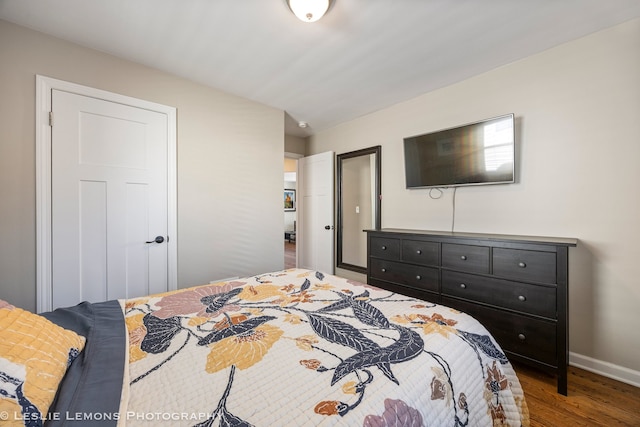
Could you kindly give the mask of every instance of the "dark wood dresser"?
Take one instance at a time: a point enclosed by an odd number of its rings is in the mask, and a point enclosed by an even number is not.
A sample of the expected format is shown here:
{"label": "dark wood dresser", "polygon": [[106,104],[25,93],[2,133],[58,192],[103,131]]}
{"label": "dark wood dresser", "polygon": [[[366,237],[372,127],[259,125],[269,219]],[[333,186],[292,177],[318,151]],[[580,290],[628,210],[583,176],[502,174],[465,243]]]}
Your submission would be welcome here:
{"label": "dark wood dresser", "polygon": [[555,374],[558,378],[558,392],[567,395],[568,333],[568,248],[577,245],[577,239],[541,237],[392,229],[366,230],[368,237],[367,280],[369,284],[406,295],[449,306],[472,315],[490,331],[511,360],[522,362]]}

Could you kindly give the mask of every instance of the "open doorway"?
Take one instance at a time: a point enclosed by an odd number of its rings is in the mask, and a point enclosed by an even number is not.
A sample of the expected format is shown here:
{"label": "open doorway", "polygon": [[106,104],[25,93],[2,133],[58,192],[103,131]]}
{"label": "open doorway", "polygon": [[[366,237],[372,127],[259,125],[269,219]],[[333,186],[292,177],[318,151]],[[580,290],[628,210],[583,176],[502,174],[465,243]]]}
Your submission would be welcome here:
{"label": "open doorway", "polygon": [[297,214],[297,158],[285,157],[284,162],[284,184],[283,188],[284,216],[284,269],[294,268],[297,266],[296,253]]}

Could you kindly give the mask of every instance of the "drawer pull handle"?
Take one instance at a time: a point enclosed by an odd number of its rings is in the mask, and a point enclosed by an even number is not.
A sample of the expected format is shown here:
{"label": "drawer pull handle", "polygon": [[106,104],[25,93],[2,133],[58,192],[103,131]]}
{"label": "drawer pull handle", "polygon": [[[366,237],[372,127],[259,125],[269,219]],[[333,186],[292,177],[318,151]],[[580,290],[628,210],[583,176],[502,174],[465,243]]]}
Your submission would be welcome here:
{"label": "drawer pull handle", "polygon": [[465,289],[466,289],[467,285],[463,283],[461,283],[460,286],[460,288]]}
{"label": "drawer pull handle", "polygon": [[522,302],[526,301],[526,297],[522,295],[520,295],[519,297],[518,295],[518,300],[520,301],[524,301]]}
{"label": "drawer pull handle", "polygon": [[524,268],[526,267],[526,263],[522,262],[519,262],[518,265],[520,268]]}
{"label": "drawer pull handle", "polygon": [[467,260],[467,256],[465,255],[463,255],[459,258],[464,261],[465,260]]}
{"label": "drawer pull handle", "polygon": [[522,341],[523,341],[527,338],[526,337],[524,334],[520,333],[519,335],[518,333],[518,338]]}
{"label": "drawer pull handle", "polygon": [[417,250],[416,252],[418,255],[422,254],[422,251],[421,250]]}
{"label": "drawer pull handle", "polygon": [[421,280],[421,276],[420,275],[416,275],[416,280]]}
{"label": "drawer pull handle", "polygon": [[381,248],[382,250],[386,250],[387,248],[387,247],[383,245]]}
{"label": "drawer pull handle", "polygon": [[387,270],[386,268],[382,268],[381,270],[384,274]]}

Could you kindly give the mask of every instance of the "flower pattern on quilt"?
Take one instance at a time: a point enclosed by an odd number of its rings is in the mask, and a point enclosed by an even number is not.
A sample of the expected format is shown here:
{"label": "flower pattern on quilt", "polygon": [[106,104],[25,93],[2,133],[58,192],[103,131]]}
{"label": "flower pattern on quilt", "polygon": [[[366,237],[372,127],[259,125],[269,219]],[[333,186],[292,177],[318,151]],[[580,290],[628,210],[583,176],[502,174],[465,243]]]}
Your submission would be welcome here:
{"label": "flower pattern on quilt", "polygon": [[422,427],[425,425],[421,415],[416,409],[409,406],[401,400],[386,399],[384,403],[384,411],[381,416],[374,415],[370,415],[365,418],[363,425],[363,427]]}
{"label": "flower pattern on quilt", "polygon": [[234,285],[238,286],[242,283],[236,283],[232,282],[221,286],[217,285],[199,287],[183,292],[173,293],[164,297],[155,304],[161,308],[153,313],[154,316],[162,319],[166,319],[173,316],[188,315],[194,315],[200,317],[206,317],[210,318],[215,317],[226,311],[234,311],[239,308],[232,305],[216,304],[219,295],[223,295],[234,289]]}
{"label": "flower pattern on quilt", "polygon": [[452,392],[451,387],[448,381],[448,377],[442,368],[438,367],[431,367],[434,375],[431,381],[431,400],[442,400],[448,403],[451,401]]}
{"label": "flower pattern on quilt", "polygon": [[225,338],[214,344],[210,345],[211,351],[208,356],[205,370],[210,373],[216,372],[234,365],[241,370],[249,368],[260,361],[284,332],[280,329],[267,324],[263,324],[243,334],[236,335]]}
{"label": "flower pattern on quilt", "polygon": [[[506,386],[498,364],[506,363],[506,358],[489,337],[463,331],[457,321],[437,311],[426,313],[424,309],[432,309],[436,306],[416,301],[408,311],[385,315],[379,307],[403,297],[392,293],[372,297],[369,290],[377,288],[355,282],[362,292],[356,294],[353,289],[339,289],[326,282],[321,272],[304,272],[297,275],[292,283],[274,284],[271,279],[285,274],[256,276],[251,283],[233,282],[210,285],[164,294],[126,306],[126,321],[129,334],[130,364],[142,362],[149,355],[155,355],[157,361],[130,381],[131,387],[169,366],[172,359],[190,345],[209,349],[202,366],[208,374],[227,373],[227,386],[211,407],[201,409],[212,414],[196,427],[217,425],[250,426],[250,422],[233,413],[228,401],[232,399],[234,380],[244,371],[259,365],[279,342],[291,343],[288,352],[299,351],[298,366],[310,375],[319,375],[326,379],[327,399],[319,389],[318,398],[309,408],[311,413],[325,417],[345,417],[362,403],[369,388],[376,389],[383,385],[399,385],[401,381],[395,372],[397,366],[419,357],[430,358],[433,362],[429,400],[443,402],[446,407],[453,408],[452,424],[462,426],[468,424],[469,408],[465,390],[453,390],[451,366],[438,354],[425,348],[425,339],[460,340],[477,355],[477,368],[485,380],[485,394],[493,421],[502,419],[500,396]],[[383,406],[360,421],[364,426],[424,426],[421,413],[405,401],[391,397],[384,400]],[[330,392],[336,386],[343,396],[337,400]],[[485,366],[485,359],[494,361],[491,366]]]}
{"label": "flower pattern on quilt", "polygon": [[507,379],[498,368],[495,361],[494,361],[492,365],[487,367],[487,376],[485,380],[485,397],[489,404],[489,412],[493,421],[494,426],[500,426],[505,424],[506,418],[504,408],[500,400],[500,392],[506,389],[509,384]]}

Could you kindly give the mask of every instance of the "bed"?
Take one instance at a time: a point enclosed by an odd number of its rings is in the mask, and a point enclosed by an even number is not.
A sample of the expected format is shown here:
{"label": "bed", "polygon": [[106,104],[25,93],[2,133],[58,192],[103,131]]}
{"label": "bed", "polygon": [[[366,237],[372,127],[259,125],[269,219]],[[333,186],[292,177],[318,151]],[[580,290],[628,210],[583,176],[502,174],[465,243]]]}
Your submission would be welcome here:
{"label": "bed", "polygon": [[[321,272],[293,269],[133,299],[80,305],[37,316],[0,301],[0,322],[4,322],[0,361],[0,420],[8,426],[147,426],[445,426],[529,426],[529,419],[522,388],[509,361],[486,329],[472,317],[455,310]],[[24,360],[8,353],[53,352],[61,359],[57,374],[47,374],[49,387],[35,386],[42,375],[42,356]]]}

